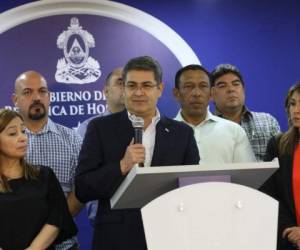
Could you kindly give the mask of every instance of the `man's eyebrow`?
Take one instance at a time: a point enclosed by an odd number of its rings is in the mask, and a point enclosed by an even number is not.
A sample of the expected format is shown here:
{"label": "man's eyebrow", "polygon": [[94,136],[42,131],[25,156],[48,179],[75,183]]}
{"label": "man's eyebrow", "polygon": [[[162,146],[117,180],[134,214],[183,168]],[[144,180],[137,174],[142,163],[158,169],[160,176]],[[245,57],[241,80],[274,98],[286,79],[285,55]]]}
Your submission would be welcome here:
{"label": "man's eyebrow", "polygon": [[140,82],[132,81],[128,81],[125,83],[131,83],[138,84],[141,83],[139,84],[153,83],[152,81],[144,81]]}

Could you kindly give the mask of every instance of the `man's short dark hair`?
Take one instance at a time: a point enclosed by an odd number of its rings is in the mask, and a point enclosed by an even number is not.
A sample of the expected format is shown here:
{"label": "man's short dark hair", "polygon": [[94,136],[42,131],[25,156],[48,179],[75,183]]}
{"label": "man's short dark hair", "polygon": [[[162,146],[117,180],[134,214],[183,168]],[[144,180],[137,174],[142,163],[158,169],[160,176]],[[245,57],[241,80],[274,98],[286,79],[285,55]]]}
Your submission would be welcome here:
{"label": "man's short dark hair", "polygon": [[202,71],[206,73],[209,79],[210,79],[210,75],[209,71],[204,68],[203,66],[196,64],[191,64],[189,65],[188,65],[178,70],[175,76],[175,86],[178,90],[179,87],[181,74],[182,75],[185,71],[192,70],[198,70]]}
{"label": "man's short dark hair", "polygon": [[122,75],[124,83],[126,81],[126,77],[129,71],[135,70],[139,70],[150,71],[154,73],[155,80],[159,85],[162,81],[162,70],[160,65],[156,60],[149,56],[143,56],[139,57],[133,58],[132,59],[128,61],[123,70],[123,74]]}
{"label": "man's short dark hair", "polygon": [[116,74],[117,71],[121,69],[122,71],[122,68],[121,67],[113,69],[111,72],[110,71],[106,77],[105,82],[105,86],[107,86],[111,84],[111,80],[112,76]]}
{"label": "man's short dark hair", "polygon": [[219,64],[211,73],[211,85],[214,86],[217,79],[221,77],[226,74],[231,73],[237,76],[240,80],[243,86],[244,86],[244,81],[242,76],[238,68],[235,66],[231,64]]}

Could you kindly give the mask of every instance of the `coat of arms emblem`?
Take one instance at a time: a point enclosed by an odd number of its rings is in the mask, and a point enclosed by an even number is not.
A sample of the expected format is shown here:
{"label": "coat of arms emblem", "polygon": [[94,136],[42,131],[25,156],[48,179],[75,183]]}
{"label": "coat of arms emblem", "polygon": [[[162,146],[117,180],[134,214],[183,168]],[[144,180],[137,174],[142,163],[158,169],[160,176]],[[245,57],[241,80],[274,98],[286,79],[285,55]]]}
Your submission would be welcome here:
{"label": "coat of arms emblem", "polygon": [[63,50],[65,56],[57,61],[57,70],[55,76],[56,81],[61,83],[78,84],[82,84],[95,82],[101,75],[100,65],[99,65],[98,61],[89,56],[89,49],[95,46],[95,41],[93,36],[87,31],[82,29],[82,28],[79,24],[78,18],[72,17],[70,22],[70,26],[58,36],[57,43],[57,47]]}

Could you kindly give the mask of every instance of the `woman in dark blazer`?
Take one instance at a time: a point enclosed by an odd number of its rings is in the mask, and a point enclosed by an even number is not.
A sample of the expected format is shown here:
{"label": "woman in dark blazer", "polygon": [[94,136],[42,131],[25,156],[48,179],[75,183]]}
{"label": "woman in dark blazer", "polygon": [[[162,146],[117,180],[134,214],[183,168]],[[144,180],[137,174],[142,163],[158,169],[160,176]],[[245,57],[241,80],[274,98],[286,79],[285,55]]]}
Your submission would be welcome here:
{"label": "woman in dark blazer", "polygon": [[274,137],[269,141],[265,158],[264,161],[271,161],[273,158],[278,157],[280,166],[279,170],[262,186],[261,190],[266,193],[272,196],[279,201],[278,239],[277,250],[285,250],[300,249],[300,131],[300,82],[299,82],[290,88],[285,101],[285,108],[287,113],[289,124],[289,128],[287,132]]}

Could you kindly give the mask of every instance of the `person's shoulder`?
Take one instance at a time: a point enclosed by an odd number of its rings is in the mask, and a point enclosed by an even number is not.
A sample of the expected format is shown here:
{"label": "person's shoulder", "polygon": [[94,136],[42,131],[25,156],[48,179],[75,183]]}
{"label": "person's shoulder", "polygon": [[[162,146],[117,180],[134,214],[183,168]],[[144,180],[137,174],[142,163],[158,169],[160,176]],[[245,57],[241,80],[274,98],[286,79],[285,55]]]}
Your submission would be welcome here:
{"label": "person's shoulder", "polygon": [[63,137],[64,138],[69,138],[76,141],[80,142],[82,141],[82,137],[79,135],[75,129],[70,128],[58,123],[54,123],[54,125],[56,128],[57,133]]}
{"label": "person's shoulder", "polygon": [[99,124],[107,124],[115,122],[120,119],[122,118],[126,118],[127,114],[126,111],[122,111],[120,112],[112,113],[104,116],[100,116],[93,119],[89,122],[94,124],[96,125]]}
{"label": "person's shoulder", "polygon": [[192,128],[188,125],[185,123],[181,121],[175,120],[163,115],[163,117],[162,115],[160,121],[162,125],[167,126],[171,128],[183,130],[192,130]]}
{"label": "person's shoulder", "polygon": [[85,127],[93,120],[97,118],[102,117],[101,113],[100,115],[94,116],[91,117],[85,120],[80,124],[79,129],[81,127]]}
{"label": "person's shoulder", "polygon": [[271,151],[275,151],[277,156],[278,154],[278,150],[279,144],[281,139],[284,134],[284,133],[281,132],[271,137],[270,138],[268,142],[268,147]]}
{"label": "person's shoulder", "polygon": [[253,112],[253,119],[254,123],[257,127],[261,127],[264,131],[268,131],[271,135],[275,135],[281,132],[281,130],[280,125],[278,121],[275,117],[268,113],[260,112]]}
{"label": "person's shoulder", "polygon": [[86,130],[90,122],[95,119],[102,116],[102,114],[99,114],[101,115],[93,116],[85,120],[80,124],[76,130],[77,133],[83,138],[86,132]]}
{"label": "person's shoulder", "polygon": [[254,119],[261,120],[273,120],[277,121],[276,118],[269,113],[263,112],[257,112],[251,111],[251,114]]}
{"label": "person's shoulder", "polygon": [[57,130],[58,131],[62,133],[73,133],[74,130],[61,124],[54,122],[53,123],[53,124]]}
{"label": "person's shoulder", "polygon": [[262,127],[266,129],[269,129],[275,132],[275,133],[280,132],[280,127],[279,123],[275,117],[268,113],[262,112],[251,112],[254,123],[258,126]]}
{"label": "person's shoulder", "polygon": [[222,126],[222,128],[226,128],[231,129],[229,128],[236,130],[243,130],[243,128],[237,123],[220,117],[214,116],[216,123],[217,121],[218,126]]}
{"label": "person's shoulder", "polygon": [[215,127],[216,130],[222,131],[223,134],[235,139],[238,140],[238,138],[247,138],[247,135],[244,129],[238,123],[225,119],[218,117],[218,121],[216,126]]}
{"label": "person's shoulder", "polygon": [[33,168],[37,170],[39,174],[39,178],[44,179],[50,178],[48,177],[50,176],[55,176],[55,173],[54,172],[50,167],[42,165],[32,165],[32,169]]}

